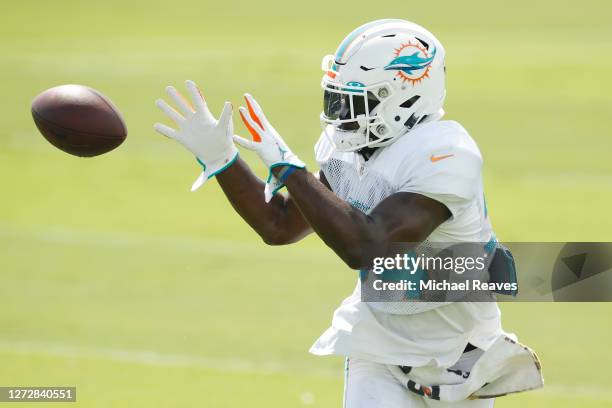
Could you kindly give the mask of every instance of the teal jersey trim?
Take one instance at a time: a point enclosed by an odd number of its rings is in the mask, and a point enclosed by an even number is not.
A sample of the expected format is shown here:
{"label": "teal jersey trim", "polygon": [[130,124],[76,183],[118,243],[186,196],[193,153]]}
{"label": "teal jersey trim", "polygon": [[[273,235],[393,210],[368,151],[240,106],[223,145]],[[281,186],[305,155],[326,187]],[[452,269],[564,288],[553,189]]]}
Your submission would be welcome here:
{"label": "teal jersey trim", "polygon": [[[413,282],[416,289],[406,291],[405,295],[406,299],[419,299],[421,296],[420,282],[425,282],[429,280],[429,277],[426,271],[419,267],[413,271],[402,269],[390,268],[392,269],[385,269],[378,277],[384,282],[393,282],[397,283],[402,281]],[[361,269],[359,272],[359,278],[363,283],[368,278],[370,271],[367,269]],[[417,257],[416,251],[412,250],[406,253],[407,256],[412,259]]]}
{"label": "teal jersey trim", "polygon": [[489,254],[492,254],[495,250],[497,248],[498,242],[496,237],[494,233],[493,233],[490,239],[484,246],[485,251]]}
{"label": "teal jersey trim", "polygon": [[[382,276],[383,281],[392,282],[400,282],[404,280],[408,282],[413,282],[416,289],[406,291],[405,295],[407,299],[419,299],[421,296],[420,282],[425,282],[429,280],[428,274],[422,268],[418,267],[416,270],[412,271],[401,269],[391,269],[385,270]],[[411,259],[418,257],[415,251],[411,249],[406,255]]]}

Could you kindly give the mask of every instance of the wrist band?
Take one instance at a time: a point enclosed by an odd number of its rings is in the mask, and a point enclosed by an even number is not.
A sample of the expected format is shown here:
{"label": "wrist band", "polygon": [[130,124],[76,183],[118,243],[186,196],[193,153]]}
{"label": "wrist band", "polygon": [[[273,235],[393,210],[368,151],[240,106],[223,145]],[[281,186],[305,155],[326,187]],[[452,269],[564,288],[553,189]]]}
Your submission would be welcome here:
{"label": "wrist band", "polygon": [[278,177],[279,181],[284,184],[287,179],[297,168],[298,167],[292,166],[284,166],[284,168],[280,173]]}

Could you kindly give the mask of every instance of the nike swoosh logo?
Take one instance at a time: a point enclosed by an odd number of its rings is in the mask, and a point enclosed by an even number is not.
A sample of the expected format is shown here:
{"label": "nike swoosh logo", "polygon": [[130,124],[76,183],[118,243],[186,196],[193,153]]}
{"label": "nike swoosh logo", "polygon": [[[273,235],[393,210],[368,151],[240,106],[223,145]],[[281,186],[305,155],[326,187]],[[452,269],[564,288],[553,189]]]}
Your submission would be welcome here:
{"label": "nike swoosh logo", "polygon": [[432,162],[437,162],[444,159],[449,158],[454,156],[454,154],[449,154],[445,155],[437,156],[431,155],[430,160]]}

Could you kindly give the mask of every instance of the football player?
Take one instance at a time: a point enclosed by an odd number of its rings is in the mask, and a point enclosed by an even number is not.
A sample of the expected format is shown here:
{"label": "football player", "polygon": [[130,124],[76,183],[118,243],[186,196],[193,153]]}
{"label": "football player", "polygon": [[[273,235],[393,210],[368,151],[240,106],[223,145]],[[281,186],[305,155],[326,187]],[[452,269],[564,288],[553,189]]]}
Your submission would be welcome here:
{"label": "football player", "polygon": [[[437,38],[423,27],[407,21],[387,19],[370,22],[349,33],[334,54],[323,58],[324,108],[320,118],[324,129],[314,148],[319,170],[317,174],[310,173],[267,119],[262,108],[250,94],[245,95],[246,105],[238,111],[251,136],[251,140],[234,135],[231,104],[227,101],[218,121],[212,116],[195,83],[186,81],[193,106],[172,87],[166,89],[176,106],[176,110],[161,99],[156,104],[176,123],[177,129],[156,123],[156,131],[181,143],[196,156],[204,171],[192,186],[193,191],[214,176],[237,213],[270,245],[292,244],[314,231],[352,270],[367,268],[371,259],[364,254],[384,253],[395,242],[488,242],[494,239],[484,198],[481,175],[482,157],[476,143],[457,121],[442,121],[445,95],[445,50]],[[480,359],[487,367],[486,351],[514,342],[502,332],[499,309],[495,302],[454,302],[402,308],[392,303],[371,303],[361,301],[358,278],[356,290],[335,311],[331,326],[310,349],[316,355],[341,355],[347,357],[344,401],[347,408],[451,406],[464,407],[492,407],[493,399],[479,399],[534,386],[501,387],[502,392],[474,393],[491,382],[491,372],[481,367],[471,379],[469,373]],[[235,143],[256,153],[269,169],[267,181],[261,181],[239,157]],[[450,384],[467,384],[464,391],[441,387]],[[276,193],[285,186],[289,195]],[[509,364],[508,373],[520,372]],[[521,354],[518,348],[508,354]]]}

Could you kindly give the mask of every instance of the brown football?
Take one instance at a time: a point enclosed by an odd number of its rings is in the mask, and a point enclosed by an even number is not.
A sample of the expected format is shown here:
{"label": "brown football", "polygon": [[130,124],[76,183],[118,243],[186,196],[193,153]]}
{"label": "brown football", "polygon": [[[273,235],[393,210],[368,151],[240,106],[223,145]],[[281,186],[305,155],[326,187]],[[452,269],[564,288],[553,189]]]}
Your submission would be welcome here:
{"label": "brown football", "polygon": [[83,157],[96,156],[111,151],[120,145],[125,139],[127,135],[127,129],[121,114],[108,98],[92,88],[80,85],[62,85],[47,90],[39,94],[32,103],[31,110],[35,124],[44,137],[54,146],[70,154]]}

